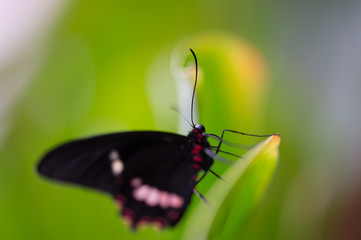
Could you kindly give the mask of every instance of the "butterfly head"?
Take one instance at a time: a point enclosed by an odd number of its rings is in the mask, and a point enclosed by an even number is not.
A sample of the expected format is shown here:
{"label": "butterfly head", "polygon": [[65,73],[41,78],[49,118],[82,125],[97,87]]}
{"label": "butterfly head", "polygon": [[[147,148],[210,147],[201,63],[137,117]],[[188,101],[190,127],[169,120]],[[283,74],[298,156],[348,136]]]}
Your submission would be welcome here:
{"label": "butterfly head", "polygon": [[205,127],[201,124],[196,124],[194,127],[194,129],[198,130],[199,133],[204,133],[205,131]]}

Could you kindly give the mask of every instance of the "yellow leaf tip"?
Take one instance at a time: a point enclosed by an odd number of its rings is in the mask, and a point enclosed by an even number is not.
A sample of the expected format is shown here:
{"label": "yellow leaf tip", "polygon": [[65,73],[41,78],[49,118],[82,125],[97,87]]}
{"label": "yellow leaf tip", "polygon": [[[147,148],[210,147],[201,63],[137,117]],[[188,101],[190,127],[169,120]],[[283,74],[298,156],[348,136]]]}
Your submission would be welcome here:
{"label": "yellow leaf tip", "polygon": [[276,133],[278,134],[275,134],[269,138],[272,138],[270,139],[273,144],[275,144],[279,145],[281,137],[280,138],[280,134]]}

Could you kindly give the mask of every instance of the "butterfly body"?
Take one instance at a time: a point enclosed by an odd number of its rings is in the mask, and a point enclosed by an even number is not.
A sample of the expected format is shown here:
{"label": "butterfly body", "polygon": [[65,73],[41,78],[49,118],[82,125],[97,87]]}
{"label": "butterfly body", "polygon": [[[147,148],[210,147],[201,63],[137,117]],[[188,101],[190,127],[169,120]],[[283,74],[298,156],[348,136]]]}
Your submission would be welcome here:
{"label": "butterfly body", "polygon": [[114,198],[117,205],[121,205],[121,213],[124,219],[134,228],[145,223],[155,223],[158,227],[174,226],[180,219],[184,213],[190,201],[194,187],[197,182],[197,177],[200,170],[207,172],[213,163],[212,157],[206,154],[205,149],[210,150],[210,146],[204,133],[204,126],[196,125],[187,136],[163,132],[127,132],[103,135],[69,142],[56,148],[45,155],[38,165],[38,172],[42,175],[58,181],[85,186],[111,194]]}

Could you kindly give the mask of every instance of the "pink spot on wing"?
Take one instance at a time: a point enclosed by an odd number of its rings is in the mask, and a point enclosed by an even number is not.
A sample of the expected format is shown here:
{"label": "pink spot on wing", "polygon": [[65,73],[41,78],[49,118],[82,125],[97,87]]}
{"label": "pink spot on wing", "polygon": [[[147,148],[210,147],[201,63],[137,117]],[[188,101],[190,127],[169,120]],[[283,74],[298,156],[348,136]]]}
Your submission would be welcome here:
{"label": "pink spot on wing", "polygon": [[170,203],[171,207],[176,208],[181,208],[183,206],[184,202],[183,198],[182,198],[179,196],[175,194],[170,194]]}
{"label": "pink spot on wing", "polygon": [[133,191],[133,198],[138,201],[144,201],[148,196],[151,190],[151,188],[147,185],[143,185],[139,187],[134,190]]}
{"label": "pink spot on wing", "polygon": [[133,178],[131,181],[131,186],[135,188],[139,188],[137,187],[141,186],[142,182],[143,181],[139,178]]}
{"label": "pink spot on wing", "polygon": [[178,219],[180,216],[180,212],[177,210],[171,209],[173,210],[170,210],[168,214],[168,218],[174,221]]}
{"label": "pink spot on wing", "polygon": [[149,194],[144,201],[145,201],[146,204],[152,207],[156,206],[159,202],[160,196],[160,192],[159,190],[155,188],[151,188],[151,191],[150,189]]}
{"label": "pink spot on wing", "polygon": [[166,208],[168,208],[170,206],[169,195],[167,192],[163,191],[160,192],[159,202],[159,206],[165,209]]}

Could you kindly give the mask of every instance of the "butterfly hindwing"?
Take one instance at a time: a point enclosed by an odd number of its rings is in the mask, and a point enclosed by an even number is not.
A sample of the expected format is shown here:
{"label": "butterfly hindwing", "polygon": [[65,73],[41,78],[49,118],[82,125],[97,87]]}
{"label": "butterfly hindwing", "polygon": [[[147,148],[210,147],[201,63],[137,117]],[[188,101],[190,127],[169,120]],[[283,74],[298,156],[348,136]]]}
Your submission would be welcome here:
{"label": "butterfly hindwing", "polygon": [[[156,222],[161,228],[167,225],[174,226],[183,214],[190,201],[194,184],[194,177],[197,173],[192,166],[188,149],[184,149],[186,146],[170,143],[164,143],[142,149],[130,157],[128,167],[129,171],[124,171],[123,182],[119,187],[119,189],[115,196],[116,201],[123,206],[122,211],[123,216],[130,221],[133,227],[141,223],[148,222]],[[136,165],[134,159],[143,159],[146,163]]]}

